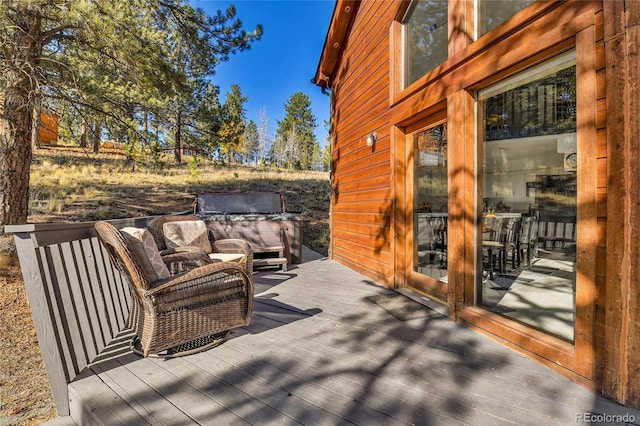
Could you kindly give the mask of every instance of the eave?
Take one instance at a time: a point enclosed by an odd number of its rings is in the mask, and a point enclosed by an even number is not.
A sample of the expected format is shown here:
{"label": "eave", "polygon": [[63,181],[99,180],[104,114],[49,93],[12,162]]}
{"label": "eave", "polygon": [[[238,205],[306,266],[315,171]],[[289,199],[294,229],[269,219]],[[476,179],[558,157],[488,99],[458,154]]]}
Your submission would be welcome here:
{"label": "eave", "polygon": [[316,73],[313,79],[313,83],[323,88],[330,88],[332,78],[350,26],[355,15],[360,2],[355,0],[337,0],[332,17]]}

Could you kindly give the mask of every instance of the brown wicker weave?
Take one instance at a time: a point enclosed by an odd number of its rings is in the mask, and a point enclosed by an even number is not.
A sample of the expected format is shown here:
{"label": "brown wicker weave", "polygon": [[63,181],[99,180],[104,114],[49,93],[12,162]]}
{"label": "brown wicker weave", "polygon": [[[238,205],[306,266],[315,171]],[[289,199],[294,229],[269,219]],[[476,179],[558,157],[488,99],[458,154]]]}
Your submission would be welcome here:
{"label": "brown wicker weave", "polygon": [[246,273],[245,269],[235,262],[211,263],[171,277],[153,282],[149,281],[141,266],[140,262],[122,234],[114,226],[107,222],[96,222],[95,227],[99,239],[107,249],[111,262],[118,269],[129,284],[133,302],[131,321],[139,341],[141,352],[145,357],[178,347],[171,356],[177,356],[202,350],[211,346],[206,338],[249,324],[253,306],[254,285],[252,276]]}
{"label": "brown wicker weave", "polygon": [[[250,245],[247,241],[240,239],[224,239],[216,240],[210,230],[209,232],[209,239],[213,252],[222,253],[240,253],[244,254],[246,260],[244,264],[246,270],[250,275],[253,270],[253,251]],[[173,252],[167,249],[163,233],[163,224],[168,222],[197,220],[201,220],[199,217],[191,215],[174,215],[170,216],[160,216],[151,220],[148,225],[148,230],[152,235],[163,257],[164,256]],[[178,250],[189,250],[189,247],[178,248]]]}

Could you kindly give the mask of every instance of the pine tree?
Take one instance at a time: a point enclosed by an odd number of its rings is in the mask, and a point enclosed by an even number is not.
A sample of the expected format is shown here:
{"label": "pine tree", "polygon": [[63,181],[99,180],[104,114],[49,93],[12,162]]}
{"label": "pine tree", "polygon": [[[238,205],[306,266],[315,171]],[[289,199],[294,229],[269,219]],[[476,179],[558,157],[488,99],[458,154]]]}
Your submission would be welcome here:
{"label": "pine tree", "polygon": [[247,49],[262,36],[261,25],[250,33],[245,33],[232,5],[225,13],[219,12],[211,18],[182,0],[98,0],[86,1],[64,0],[3,0],[0,4],[0,89],[5,92],[0,137],[0,230],[6,224],[26,223],[28,203],[29,171],[32,155],[31,143],[37,107],[64,110],[75,119],[65,118],[75,133],[81,135],[82,128],[92,129],[99,123],[107,128],[110,134],[132,145],[148,138],[145,121],[151,116],[159,123],[172,116],[173,137],[179,145],[184,130],[192,128],[194,112],[198,110],[195,94],[206,84],[203,77],[211,75],[218,62],[228,60],[230,54]]}
{"label": "pine tree", "polygon": [[278,128],[276,132],[276,139],[277,143],[284,144],[285,148],[281,152],[287,152],[287,157],[285,160],[287,167],[308,170],[319,160],[320,151],[318,142],[314,132],[315,126],[317,128],[316,119],[311,110],[311,102],[308,96],[300,91],[292,95],[285,105],[286,114],[283,120],[278,122]]}
{"label": "pine tree", "polygon": [[258,130],[256,123],[252,120],[250,120],[247,125],[244,132],[242,145],[240,151],[243,157],[243,163],[250,164],[256,164],[257,162],[260,144]]}
{"label": "pine tree", "polygon": [[240,150],[245,129],[246,123],[246,111],[243,105],[247,102],[248,97],[243,96],[240,88],[237,84],[233,84],[230,91],[226,95],[226,99],[222,109],[222,114],[221,127],[219,132],[220,146],[223,157],[227,159],[228,163],[235,163],[235,153]]}

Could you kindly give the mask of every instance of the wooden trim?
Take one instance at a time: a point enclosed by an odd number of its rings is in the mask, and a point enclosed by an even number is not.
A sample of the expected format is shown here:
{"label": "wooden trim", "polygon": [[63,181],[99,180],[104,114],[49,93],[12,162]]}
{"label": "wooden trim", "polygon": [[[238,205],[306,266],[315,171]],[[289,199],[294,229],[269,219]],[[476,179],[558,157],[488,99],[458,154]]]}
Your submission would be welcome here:
{"label": "wooden trim", "polygon": [[449,0],[448,5],[448,57],[454,56],[458,52],[464,50],[467,46],[473,42],[473,3],[465,0]]}
{"label": "wooden trim", "polygon": [[399,3],[398,8],[395,15],[394,20],[400,23],[401,23],[407,11],[413,0],[401,0],[397,3]]}
{"label": "wooden trim", "polygon": [[622,303],[626,276],[624,243],[625,223],[628,219],[625,199],[627,182],[625,157],[628,153],[625,144],[625,112],[622,103],[625,97],[625,54],[623,44],[623,29],[624,3],[617,1],[605,1],[603,5],[605,40],[607,105],[606,106],[607,156],[608,170],[606,174],[608,181],[617,183],[607,188],[607,264],[604,339],[604,367],[602,389],[604,395],[620,400],[624,397],[624,385],[620,386],[624,376],[624,356],[625,348],[621,346],[622,334],[621,325],[623,321]]}
{"label": "wooden trim", "polygon": [[473,305],[473,288],[475,263],[474,238],[474,226],[475,156],[475,117],[474,110],[475,100],[471,94],[464,90],[456,92],[448,98],[449,134],[448,152],[449,174],[449,201],[448,254],[451,264],[458,266],[449,269],[449,276],[448,301],[450,317],[455,320],[465,305],[465,300],[470,300]]}
{"label": "wooden trim", "polygon": [[[531,6],[542,4],[546,5],[544,17],[539,20],[534,30],[525,26],[515,27],[519,31],[510,32],[508,38],[500,37],[487,38],[496,44],[487,44],[485,36],[493,34],[493,30],[446,61],[431,72],[417,81],[397,95],[392,104],[392,122],[401,125],[416,114],[461,89],[473,90],[481,86],[485,86],[521,69],[542,61],[550,56],[574,47],[576,33],[594,24],[595,19],[594,10],[595,4],[591,2],[570,2],[573,7],[569,10],[565,7],[550,7],[548,2],[539,2]],[[495,61],[487,61],[482,53],[490,48]]]}
{"label": "wooden trim", "polygon": [[389,107],[393,106],[393,101],[403,89],[402,87],[404,78],[403,76],[404,68],[402,53],[403,53],[403,25],[398,21],[393,21],[389,30],[389,85]]}
{"label": "wooden trim", "polygon": [[[549,12],[558,6],[560,2],[537,2],[522,10],[508,20],[481,37],[476,41],[470,44],[467,49],[457,50],[455,54],[449,56],[448,60],[435,69],[412,84],[401,92],[399,99],[394,99],[394,103],[400,102],[403,98],[412,95],[416,88],[423,86],[449,72],[451,68],[459,66],[482,52],[490,48],[495,48],[496,45],[516,32],[526,25],[532,20]],[[554,16],[552,19],[557,26],[561,23],[559,16]],[[473,4],[467,7],[473,7]],[[567,20],[566,16],[563,20]]]}
{"label": "wooden trim", "polygon": [[597,157],[596,100],[596,65],[595,28],[592,26],[578,33],[576,42],[577,126],[578,169],[577,182],[577,224],[578,228],[577,239],[576,264],[578,268],[576,272],[576,280],[574,341],[576,357],[580,361],[575,363],[576,373],[593,380],[595,372],[595,335],[594,324],[597,293],[596,285],[597,231]]}
{"label": "wooden trim", "polygon": [[637,261],[640,257],[640,242],[635,224],[640,213],[640,172],[638,168],[640,161],[640,102],[638,45],[640,41],[639,12],[637,2],[624,2],[605,0],[603,8],[607,98],[606,114],[607,132],[607,157],[606,180],[610,184],[607,189],[607,237],[605,322],[604,327],[604,364],[602,391],[605,395],[632,406],[640,407],[640,369],[640,352],[638,348],[640,332],[640,267]]}
{"label": "wooden trim", "polygon": [[574,346],[569,343],[511,320],[477,307],[468,307],[459,313],[458,320],[467,326],[497,341],[506,346],[527,354],[553,369],[571,377],[587,387],[593,388],[593,383],[573,373],[575,369],[576,360]]}
{"label": "wooden trim", "polygon": [[394,288],[402,288],[406,286],[406,279],[405,275],[406,267],[406,251],[400,247],[400,240],[397,236],[407,235],[407,229],[406,216],[404,207],[406,198],[406,191],[405,182],[407,181],[406,172],[406,163],[400,159],[406,158],[406,144],[403,143],[405,136],[400,128],[393,126],[390,131],[391,137],[391,157],[390,155],[392,177],[390,182],[392,186],[394,204],[393,215],[391,219],[391,228],[393,232],[392,248],[393,252],[394,284]]}
{"label": "wooden trim", "polygon": [[[462,320],[511,342],[518,348],[532,354],[537,354],[548,363],[557,363],[583,377],[582,381],[592,387],[595,374],[595,319],[597,252],[598,229],[597,220],[597,172],[596,83],[596,59],[595,26],[590,26],[576,35],[578,111],[578,132],[580,168],[579,182],[578,211],[580,227],[577,258],[576,325],[575,350],[573,345],[555,337],[530,329],[526,326],[475,307],[473,301],[475,293],[475,276],[461,277],[464,282],[464,309],[460,310],[458,291],[458,284],[451,285],[458,280],[450,276],[451,296],[456,299],[455,306],[450,305],[450,312],[458,309]],[[471,247],[479,244],[473,230],[473,220],[470,215],[465,223],[470,226],[467,237],[460,239],[462,247]],[[482,145],[475,146],[475,141],[467,139],[466,144],[471,152],[476,152],[477,158],[482,158]],[[455,97],[450,96],[450,104],[457,114],[468,117],[463,106],[455,103]],[[473,270],[472,264],[476,254],[468,251],[465,256],[465,270]],[[478,213],[479,205],[466,204],[465,210]],[[473,160],[468,157],[458,164],[463,167],[473,164]],[[482,176],[477,176],[477,188],[482,187]],[[467,201],[471,201],[473,190],[464,195]],[[477,172],[469,169],[465,175],[473,177]],[[452,137],[464,139],[464,134],[457,136],[455,132]],[[465,122],[461,121],[458,125],[465,130]],[[456,157],[465,158],[462,151]]]}
{"label": "wooden trim", "polygon": [[[390,95],[389,100],[391,106],[398,95],[403,91],[404,71],[403,55],[404,47],[403,26],[402,19],[406,13],[412,1],[402,0],[399,7],[394,20],[390,27],[389,45],[390,59],[389,57],[390,67],[389,73],[390,79]],[[448,56],[450,57],[463,50],[472,42],[473,28],[473,3],[466,0],[453,0],[448,3]],[[462,15],[462,20],[458,19]]]}
{"label": "wooden trim", "polygon": [[447,303],[448,284],[442,282],[414,271],[414,228],[415,224],[413,215],[415,194],[417,190],[415,175],[415,152],[413,135],[418,132],[428,129],[443,123],[447,122],[447,111],[445,103],[440,103],[437,108],[432,108],[428,117],[424,118],[405,129],[400,146],[404,144],[404,157],[401,157],[404,164],[405,173],[402,185],[404,186],[406,193],[401,207],[404,217],[405,225],[404,234],[411,238],[405,238],[403,246],[403,264],[399,265],[404,272],[406,285],[414,288],[420,292],[428,295],[444,303]]}
{"label": "wooden trim", "polygon": [[411,121],[408,120],[400,125],[405,127],[406,133],[413,133],[419,130],[426,128],[425,122],[429,123],[433,123],[431,117],[438,116],[438,114],[444,113],[445,115],[441,120],[445,120],[446,116],[446,112],[447,108],[446,99],[444,99],[439,102],[430,106],[430,107],[411,117]]}

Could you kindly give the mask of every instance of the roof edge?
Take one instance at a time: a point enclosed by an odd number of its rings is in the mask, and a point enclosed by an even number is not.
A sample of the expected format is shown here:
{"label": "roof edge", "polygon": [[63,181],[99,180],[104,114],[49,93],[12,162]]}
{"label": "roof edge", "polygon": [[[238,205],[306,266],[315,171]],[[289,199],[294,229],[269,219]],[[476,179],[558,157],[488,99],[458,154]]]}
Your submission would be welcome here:
{"label": "roof edge", "polygon": [[360,3],[358,0],[337,0],[334,9],[322,52],[315,75],[312,81],[314,84],[323,88],[330,88],[330,81],[332,77],[346,38],[347,34]]}

